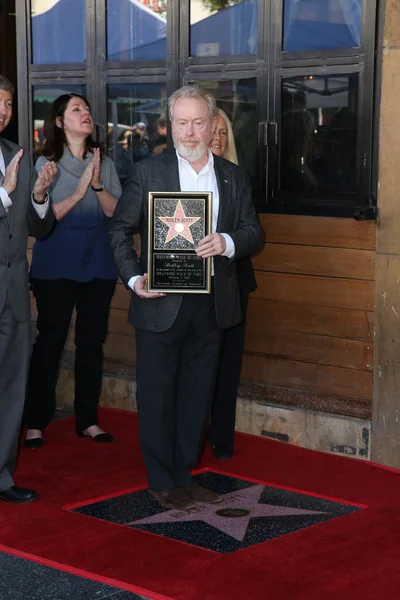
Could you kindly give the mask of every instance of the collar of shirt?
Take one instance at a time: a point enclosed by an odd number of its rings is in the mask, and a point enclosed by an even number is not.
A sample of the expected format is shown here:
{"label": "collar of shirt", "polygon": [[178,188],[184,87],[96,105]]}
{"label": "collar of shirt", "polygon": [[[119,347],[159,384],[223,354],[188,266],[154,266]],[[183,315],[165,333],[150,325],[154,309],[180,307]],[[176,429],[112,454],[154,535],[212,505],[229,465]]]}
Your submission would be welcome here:
{"label": "collar of shirt", "polygon": [[199,177],[204,174],[208,173],[210,170],[214,168],[214,160],[212,152],[208,149],[208,161],[202,170],[198,174],[192,167],[188,160],[180,156],[176,148],[175,149],[180,169],[182,167],[189,171],[193,176]]}

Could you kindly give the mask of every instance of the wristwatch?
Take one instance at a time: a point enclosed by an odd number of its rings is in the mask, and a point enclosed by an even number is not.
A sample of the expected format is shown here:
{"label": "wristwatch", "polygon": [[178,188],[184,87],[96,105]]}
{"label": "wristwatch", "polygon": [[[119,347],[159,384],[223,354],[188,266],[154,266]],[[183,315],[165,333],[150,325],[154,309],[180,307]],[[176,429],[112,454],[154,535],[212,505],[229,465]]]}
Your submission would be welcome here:
{"label": "wristwatch", "polygon": [[96,192],[100,192],[104,190],[105,189],[105,185],[101,182],[100,181],[99,187],[96,188],[91,185],[92,190]]}

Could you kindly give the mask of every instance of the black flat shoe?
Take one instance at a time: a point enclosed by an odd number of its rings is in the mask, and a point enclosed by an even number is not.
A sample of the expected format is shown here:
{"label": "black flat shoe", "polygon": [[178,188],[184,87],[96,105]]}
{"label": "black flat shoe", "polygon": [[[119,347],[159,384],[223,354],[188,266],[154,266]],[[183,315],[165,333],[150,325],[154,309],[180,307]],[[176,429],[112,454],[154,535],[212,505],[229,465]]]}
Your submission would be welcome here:
{"label": "black flat shoe", "polygon": [[31,502],[37,498],[36,491],[27,489],[16,487],[18,486],[12,486],[6,490],[0,491],[0,500],[12,503],[19,503],[19,504]]}
{"label": "black flat shoe", "polygon": [[33,449],[38,449],[42,447],[44,443],[44,439],[42,437],[38,437],[36,438],[26,439],[25,437],[24,441],[24,445],[26,448]]}
{"label": "black flat shoe", "polygon": [[233,454],[233,447],[231,446],[219,444],[211,444],[211,449],[215,458],[218,459],[228,459],[232,458]]}
{"label": "black flat shoe", "polygon": [[90,439],[96,442],[101,443],[113,443],[116,441],[114,437],[110,434],[106,432],[97,434],[93,437],[88,434],[84,433],[83,431],[77,430],[76,432],[78,436],[78,437]]}

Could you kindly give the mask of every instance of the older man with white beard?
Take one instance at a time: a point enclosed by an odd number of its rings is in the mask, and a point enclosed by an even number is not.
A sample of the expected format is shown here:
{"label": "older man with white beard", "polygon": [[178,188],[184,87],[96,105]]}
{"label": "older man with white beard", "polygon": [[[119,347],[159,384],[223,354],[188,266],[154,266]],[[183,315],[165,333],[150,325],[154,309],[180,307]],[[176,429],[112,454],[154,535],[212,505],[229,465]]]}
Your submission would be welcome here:
{"label": "older man with white beard", "polygon": [[[136,329],[137,363],[137,395],[140,441],[148,478],[149,493],[165,507],[186,510],[194,507],[196,503],[212,503],[221,500],[216,494],[195,484],[190,470],[198,463],[203,435],[212,397],[222,329],[232,326],[243,320],[235,261],[249,255],[261,245],[261,231],[255,210],[248,178],[245,172],[234,164],[213,155],[208,149],[216,114],[215,100],[211,94],[196,86],[185,86],[172,94],[168,102],[175,150],[136,164],[118,204],[111,223],[110,234],[114,256],[122,281],[132,290],[129,320]],[[175,192],[213,192],[212,232],[201,240],[196,251],[201,258],[213,257],[214,272],[212,294],[166,294],[147,291],[147,246],[148,226],[147,205],[150,191]],[[133,247],[132,235],[140,232],[142,253],[139,260]]]}

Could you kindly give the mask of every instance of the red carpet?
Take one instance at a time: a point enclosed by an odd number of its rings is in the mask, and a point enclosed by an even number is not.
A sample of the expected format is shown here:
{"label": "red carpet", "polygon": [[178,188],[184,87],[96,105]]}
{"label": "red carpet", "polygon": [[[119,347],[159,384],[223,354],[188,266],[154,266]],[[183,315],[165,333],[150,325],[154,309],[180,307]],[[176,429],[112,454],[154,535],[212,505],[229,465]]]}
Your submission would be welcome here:
{"label": "red carpet", "polygon": [[52,565],[155,598],[178,600],[379,600],[400,598],[400,472],[359,461],[315,452],[258,437],[238,434],[235,457],[229,461],[215,461],[207,449],[201,466],[241,477],[368,506],[368,508],[279,538],[227,554],[221,554],[156,535],[66,511],[62,507],[146,486],[145,475],[138,444],[136,415],[122,411],[102,410],[101,422],[118,440],[116,444],[103,446],[76,437],[71,419],[55,422],[46,433],[46,445],[39,451],[22,450],[17,472],[17,485],[36,488],[40,497],[39,501],[23,506],[0,504],[0,550],[6,548],[21,556],[34,556],[37,561]]}

